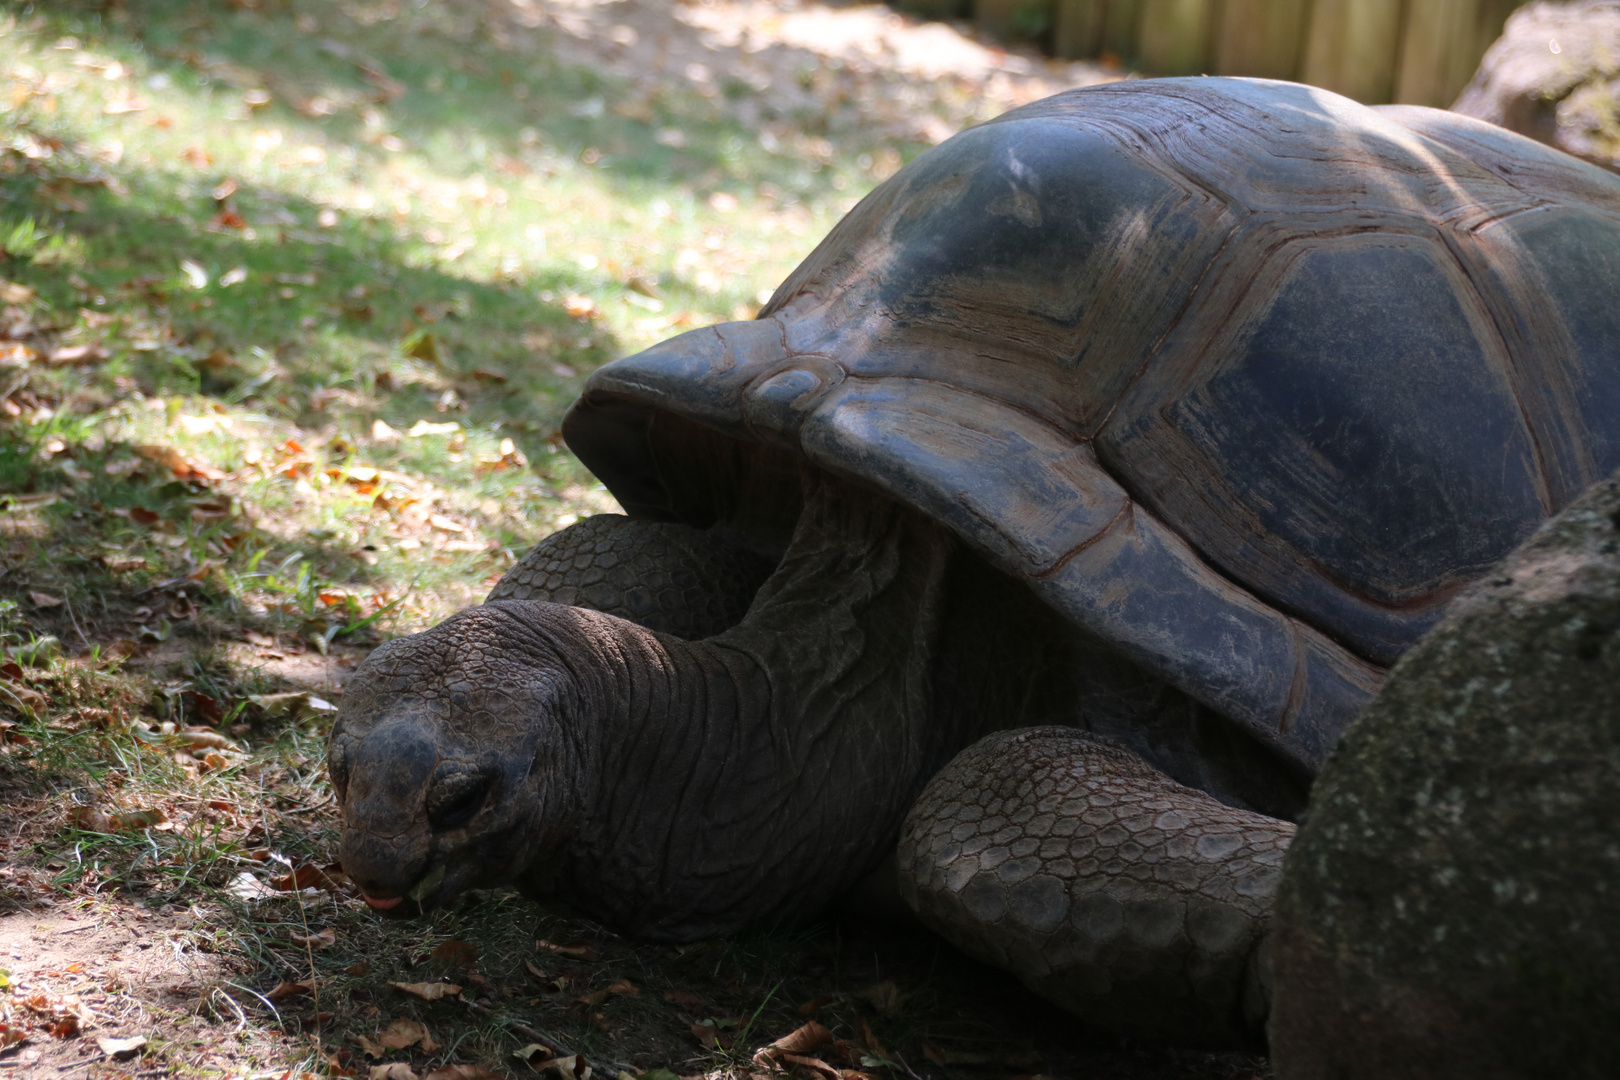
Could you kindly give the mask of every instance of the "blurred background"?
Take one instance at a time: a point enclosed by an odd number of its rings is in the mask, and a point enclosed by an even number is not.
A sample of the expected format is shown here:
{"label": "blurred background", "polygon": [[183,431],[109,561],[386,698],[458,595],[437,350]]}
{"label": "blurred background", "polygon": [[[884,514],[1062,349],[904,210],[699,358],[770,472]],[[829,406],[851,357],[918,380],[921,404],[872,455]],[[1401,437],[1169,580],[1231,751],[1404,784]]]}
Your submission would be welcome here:
{"label": "blurred background", "polygon": [[1068,58],[1110,57],[1161,75],[1215,74],[1294,80],[1321,86],[1371,105],[1392,102],[1448,107],[1457,97],[1518,4],[1511,0],[903,0],[901,7],[934,17],[968,17],[988,31],[1039,41],[1057,56]]}

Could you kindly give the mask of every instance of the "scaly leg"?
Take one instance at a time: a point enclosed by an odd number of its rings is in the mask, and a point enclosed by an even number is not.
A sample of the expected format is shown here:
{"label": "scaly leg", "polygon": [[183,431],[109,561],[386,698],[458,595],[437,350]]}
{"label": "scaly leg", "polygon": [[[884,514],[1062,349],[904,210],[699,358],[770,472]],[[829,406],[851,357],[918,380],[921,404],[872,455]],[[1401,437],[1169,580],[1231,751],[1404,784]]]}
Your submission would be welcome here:
{"label": "scaly leg", "polygon": [[1179,1042],[1227,1043],[1257,1040],[1269,1005],[1269,976],[1264,961],[1273,899],[1284,853],[1296,829],[1291,823],[1224,805],[1203,792],[1177,784],[1128,750],[1074,728],[1046,727],[996,733],[966,749],[932,780],[907,817],[898,850],[901,893],[924,922],[972,956],[1011,970],[1036,992],[1098,1026],[1140,1036],[1173,1038]]}

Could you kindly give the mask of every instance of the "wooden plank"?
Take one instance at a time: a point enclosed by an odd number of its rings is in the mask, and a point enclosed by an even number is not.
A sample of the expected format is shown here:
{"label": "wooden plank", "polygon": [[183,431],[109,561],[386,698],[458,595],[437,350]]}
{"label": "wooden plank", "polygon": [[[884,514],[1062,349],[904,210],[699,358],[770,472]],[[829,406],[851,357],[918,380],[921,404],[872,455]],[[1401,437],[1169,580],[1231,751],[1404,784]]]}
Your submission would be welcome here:
{"label": "wooden plank", "polygon": [[1140,56],[1142,64],[1152,73],[1163,75],[1191,75],[1207,72],[1210,66],[1212,33],[1214,20],[1214,0],[1144,0],[1140,37]]}
{"label": "wooden plank", "polygon": [[1028,38],[1037,36],[1050,27],[1052,0],[974,0],[974,21],[984,32],[1006,39]]}
{"label": "wooden plank", "polygon": [[1388,103],[1393,98],[1402,11],[1402,0],[1315,0],[1309,17],[1302,80],[1369,104]]}
{"label": "wooden plank", "polygon": [[945,20],[959,18],[968,14],[970,5],[969,0],[897,0],[896,6],[900,9],[927,19]]}
{"label": "wooden plank", "polygon": [[1134,59],[1140,55],[1140,33],[1142,21],[1143,0],[1108,0],[1104,21],[1103,36],[1103,49],[1121,58]]}
{"label": "wooden plank", "polygon": [[1308,0],[1224,0],[1215,38],[1213,70],[1218,74],[1294,80],[1300,75],[1308,8]]}
{"label": "wooden plank", "polygon": [[1107,0],[1056,0],[1053,33],[1053,50],[1056,56],[1067,59],[1088,58],[1103,52],[1105,23],[1107,12]]}
{"label": "wooden plank", "polygon": [[1473,75],[1488,46],[1501,34],[1505,20],[1517,4],[1508,0],[1410,0],[1394,97],[1399,102],[1445,108],[1450,106]]}

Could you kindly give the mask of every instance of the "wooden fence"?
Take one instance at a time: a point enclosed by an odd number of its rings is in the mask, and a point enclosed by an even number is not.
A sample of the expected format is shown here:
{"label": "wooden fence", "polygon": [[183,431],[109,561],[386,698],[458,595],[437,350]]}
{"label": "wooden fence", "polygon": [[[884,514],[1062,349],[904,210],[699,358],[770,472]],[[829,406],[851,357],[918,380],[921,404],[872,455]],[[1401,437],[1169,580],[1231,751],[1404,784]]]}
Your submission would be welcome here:
{"label": "wooden fence", "polygon": [[1520,0],[909,0],[901,5],[936,15],[970,14],[981,27],[1000,36],[1042,38],[1060,58],[1091,58],[1111,53],[1156,74],[1226,74],[1292,79],[1324,87],[1368,103],[1398,102],[1447,107],[1455,100]]}

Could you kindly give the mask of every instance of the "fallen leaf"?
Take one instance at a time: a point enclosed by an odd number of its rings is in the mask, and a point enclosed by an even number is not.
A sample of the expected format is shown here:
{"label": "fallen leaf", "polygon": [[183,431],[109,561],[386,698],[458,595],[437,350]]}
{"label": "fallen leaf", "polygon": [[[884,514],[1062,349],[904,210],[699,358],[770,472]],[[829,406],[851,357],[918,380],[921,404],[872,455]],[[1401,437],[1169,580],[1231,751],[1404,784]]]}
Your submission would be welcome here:
{"label": "fallen leaf", "polygon": [[307,691],[291,691],[274,694],[250,695],[247,700],[253,705],[263,710],[268,717],[275,718],[290,715],[301,719],[313,716],[334,714],[338,709],[335,705]]}
{"label": "fallen leaf", "polygon": [[387,1055],[388,1049],[375,1040],[363,1035],[358,1035],[353,1038],[357,1044],[361,1046],[363,1053],[374,1058],[381,1059]]}
{"label": "fallen leaf", "polygon": [[595,961],[600,959],[600,953],[589,943],[579,942],[562,945],[554,944],[542,939],[536,941],[536,947],[547,951],[588,961]]}
{"label": "fallen leaf", "polygon": [[29,592],[29,598],[36,607],[49,609],[60,606],[64,603],[64,599],[40,592]]}
{"label": "fallen leaf", "polygon": [[148,561],[142,557],[101,556],[101,561],[112,573],[125,573],[147,569]]}
{"label": "fallen leaf", "polygon": [[607,988],[608,993],[617,995],[634,996],[639,996],[641,990],[626,978],[621,978]]}
{"label": "fallen leaf", "polygon": [[302,864],[290,873],[271,878],[269,884],[275,889],[281,892],[298,892],[313,888],[330,892],[338,890],[338,885],[319,867],[313,864]]}
{"label": "fallen leaf", "polygon": [[128,515],[130,520],[137,524],[149,527],[161,521],[161,515],[144,507],[137,506],[129,508]]}
{"label": "fallen leaf", "polygon": [[107,359],[110,354],[106,348],[98,343],[57,346],[48,353],[47,359],[50,364],[62,366],[86,363],[96,363]]}
{"label": "fallen leaf", "polygon": [[537,1063],[528,1058],[531,1069],[557,1077],[561,1080],[587,1080],[593,1072],[579,1055],[548,1059]]}
{"label": "fallen leaf", "polygon": [[822,995],[800,1005],[796,1010],[800,1015],[808,1017],[828,1005],[833,1003],[836,999],[830,996]]}
{"label": "fallen leaf", "polygon": [[434,1070],[426,1074],[421,1080],[502,1080],[501,1075],[478,1065],[452,1064]]}
{"label": "fallen leaf", "polygon": [[428,1038],[427,1028],[421,1022],[404,1017],[393,1021],[385,1031],[378,1038],[383,1046],[395,1049],[403,1049]]}
{"label": "fallen leaf", "polygon": [[404,435],[409,438],[418,438],[433,435],[453,435],[461,431],[461,425],[454,421],[438,423],[429,422],[425,420],[418,420]]}
{"label": "fallen leaf", "polygon": [[363,960],[343,969],[344,973],[357,977],[361,977],[369,974],[370,968],[369,961]]}
{"label": "fallen leaf", "polygon": [[857,1026],[862,1042],[866,1048],[873,1056],[886,1062],[892,1060],[892,1056],[881,1043],[864,1018],[859,1018]]}
{"label": "fallen leaf", "polygon": [[132,1056],[143,1049],[147,1044],[147,1038],[140,1036],[125,1038],[98,1037],[96,1043],[103,1053],[113,1058],[124,1059]]}
{"label": "fallen leaf", "polygon": [[136,654],[139,649],[138,643],[131,639],[116,639],[101,648],[100,657],[106,660],[124,660]]}
{"label": "fallen leaf", "polygon": [[564,310],[570,316],[577,319],[586,320],[590,319],[597,310],[595,302],[592,298],[577,294],[570,294],[564,298]]}
{"label": "fallen leaf", "polygon": [[831,1032],[818,1022],[812,1020],[757,1051],[753,1056],[753,1061],[763,1067],[792,1055],[802,1054],[818,1048],[832,1040]]}
{"label": "fallen leaf", "polygon": [[548,974],[528,960],[524,960],[522,965],[527,973],[543,982],[549,981],[550,977]]}
{"label": "fallen leaf", "polygon": [[315,988],[315,980],[307,980],[303,981],[293,982],[282,981],[264,995],[269,1001],[277,1001],[290,997],[313,993]]}
{"label": "fallen leaf", "polygon": [[335,928],[328,927],[312,935],[305,935],[293,930],[290,936],[293,943],[314,948],[322,948],[329,947],[335,944]]}
{"label": "fallen leaf", "polygon": [[221,750],[234,750],[238,749],[231,741],[217,731],[207,730],[196,730],[189,728],[175,733],[174,738],[188,747]]}
{"label": "fallen leaf", "polygon": [[456,966],[470,966],[477,957],[477,946],[470,942],[452,939],[441,943],[433,949],[430,955],[433,960]]}
{"label": "fallen leaf", "polygon": [[152,829],[165,830],[173,827],[165,812],[159,808],[147,810],[126,810],[110,812],[87,806],[75,806],[67,814],[69,824],[85,831],[107,834]]}
{"label": "fallen leaf", "polygon": [[866,1001],[881,1014],[889,1014],[898,1007],[901,997],[901,993],[897,985],[891,980],[884,980],[856,993],[855,996]]}
{"label": "fallen leaf", "polygon": [[466,528],[453,520],[438,514],[434,514],[429,517],[429,524],[434,529],[453,534],[466,533]]}
{"label": "fallen leaf", "polygon": [[390,981],[387,985],[426,1001],[436,1001],[449,996],[460,996],[463,987],[452,983],[403,983]]}
{"label": "fallen leaf", "polygon": [[788,1053],[782,1055],[781,1059],[791,1065],[800,1066],[811,1070],[831,1080],[844,1080],[839,1070],[820,1058],[811,1057]]}
{"label": "fallen leaf", "polygon": [[237,899],[247,901],[276,898],[282,895],[249,872],[243,871],[238,873],[226,887],[226,892]]}
{"label": "fallen leaf", "polygon": [[65,1039],[76,1037],[81,1031],[80,1020],[76,1014],[68,1013],[51,1022],[48,1026],[48,1033],[55,1038]]}
{"label": "fallen leaf", "polygon": [[368,1076],[368,1080],[421,1080],[406,1062],[390,1062],[370,1067]]}

